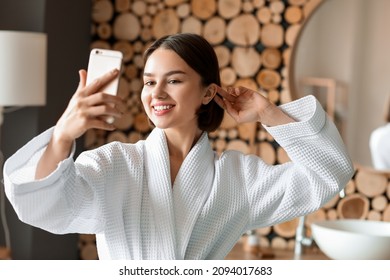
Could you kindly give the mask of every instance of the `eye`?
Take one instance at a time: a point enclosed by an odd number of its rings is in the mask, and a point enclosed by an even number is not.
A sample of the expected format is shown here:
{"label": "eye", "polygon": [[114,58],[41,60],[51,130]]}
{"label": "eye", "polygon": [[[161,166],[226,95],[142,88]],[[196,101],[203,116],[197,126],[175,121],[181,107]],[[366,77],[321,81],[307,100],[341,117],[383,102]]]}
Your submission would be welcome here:
{"label": "eye", "polygon": [[172,79],[167,82],[171,84],[177,84],[181,82],[178,80]]}
{"label": "eye", "polygon": [[155,84],[155,82],[151,80],[148,80],[144,82],[144,85],[147,86],[151,86]]}

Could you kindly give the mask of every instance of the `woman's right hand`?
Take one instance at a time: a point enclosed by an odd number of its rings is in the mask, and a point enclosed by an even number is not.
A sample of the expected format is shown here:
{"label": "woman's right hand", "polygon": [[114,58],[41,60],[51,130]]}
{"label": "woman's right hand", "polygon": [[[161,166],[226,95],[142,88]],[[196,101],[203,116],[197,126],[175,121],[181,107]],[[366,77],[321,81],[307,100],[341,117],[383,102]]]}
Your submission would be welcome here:
{"label": "woman's right hand", "polygon": [[114,125],[106,122],[107,117],[121,118],[120,108],[124,108],[122,98],[101,92],[102,88],[111,81],[119,74],[119,70],[114,70],[105,74],[91,83],[90,85],[86,86],[86,70],[79,70],[80,79],[80,83],[75,93],[71,99],[65,111],[56,124],[52,137],[40,159],[36,167],[35,179],[41,179],[52,173],[57,167],[60,162],[68,157],[74,140],[83,135],[88,129],[93,128],[108,130],[115,129]]}
{"label": "woman's right hand", "polygon": [[93,128],[113,131],[116,127],[112,124],[106,121],[107,117],[120,118],[122,115],[120,108],[124,108],[122,99],[118,96],[111,95],[100,91],[103,87],[115,78],[119,74],[119,70],[114,69],[94,81],[87,86],[86,85],[86,80],[87,72],[84,70],[80,70],[79,73],[80,80],[79,85],[75,93],[71,99],[65,111],[56,124],[53,135],[54,141],[64,143],[71,145],[73,141],[81,136],[89,129]]}

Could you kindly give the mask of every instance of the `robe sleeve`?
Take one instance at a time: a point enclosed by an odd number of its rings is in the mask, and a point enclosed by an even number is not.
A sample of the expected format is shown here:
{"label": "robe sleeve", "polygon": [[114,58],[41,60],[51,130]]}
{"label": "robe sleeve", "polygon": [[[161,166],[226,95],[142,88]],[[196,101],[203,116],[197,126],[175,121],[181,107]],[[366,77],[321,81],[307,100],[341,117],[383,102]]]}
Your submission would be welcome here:
{"label": "robe sleeve", "polygon": [[336,127],[328,118],[319,102],[311,95],[283,105],[281,109],[294,118],[296,122],[273,127],[264,127],[285,150],[292,161],[283,164],[275,165],[267,165],[263,161],[252,155],[245,157],[245,174],[248,198],[250,207],[250,223],[249,228],[257,228],[279,223],[301,216],[305,215],[318,209],[343,189],[354,173],[353,164],[346,151],[345,147]]}
{"label": "robe sleeve", "polygon": [[[77,173],[73,158],[75,151],[75,143],[73,146],[70,156],[66,159],[59,163],[55,171],[45,178],[38,180],[34,180],[36,166],[52,135],[53,127],[34,138],[7,160],[4,166],[4,183],[7,196],[21,221],[57,234],[71,233],[75,232],[86,233],[97,233],[101,230],[104,223],[101,209],[100,196],[98,193],[99,186],[101,179],[104,174],[96,161],[90,163],[96,166],[91,177],[96,177],[95,181],[88,181]],[[90,186],[96,184],[93,188]]]}

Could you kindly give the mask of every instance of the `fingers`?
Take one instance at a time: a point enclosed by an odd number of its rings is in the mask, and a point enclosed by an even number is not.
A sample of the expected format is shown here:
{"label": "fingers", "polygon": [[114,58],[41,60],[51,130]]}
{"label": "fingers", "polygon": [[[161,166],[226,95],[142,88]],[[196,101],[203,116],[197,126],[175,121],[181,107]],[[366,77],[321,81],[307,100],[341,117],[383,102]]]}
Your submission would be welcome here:
{"label": "fingers", "polygon": [[240,93],[236,92],[236,89],[232,87],[229,87],[225,90],[222,88],[218,86],[216,86],[217,90],[217,93],[222,97],[226,99],[231,102],[234,102],[236,98],[239,94]]}
{"label": "fingers", "polygon": [[86,83],[86,80],[87,74],[85,70],[80,70],[79,73],[79,84],[77,90],[80,90],[85,87]]}
{"label": "fingers", "polygon": [[119,71],[118,69],[114,69],[106,73],[100,77],[91,82],[90,84],[85,87],[85,94],[87,95],[91,95],[97,92],[106,85],[117,77],[119,73]]}

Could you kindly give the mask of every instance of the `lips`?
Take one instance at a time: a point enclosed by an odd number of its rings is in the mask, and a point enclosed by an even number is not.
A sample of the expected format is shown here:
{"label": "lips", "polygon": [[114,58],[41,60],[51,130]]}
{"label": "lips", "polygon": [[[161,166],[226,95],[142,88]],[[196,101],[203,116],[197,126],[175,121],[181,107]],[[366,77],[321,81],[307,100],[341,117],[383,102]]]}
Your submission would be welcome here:
{"label": "lips", "polygon": [[168,110],[174,107],[173,105],[155,105],[157,106],[153,106],[153,109],[157,112]]}

